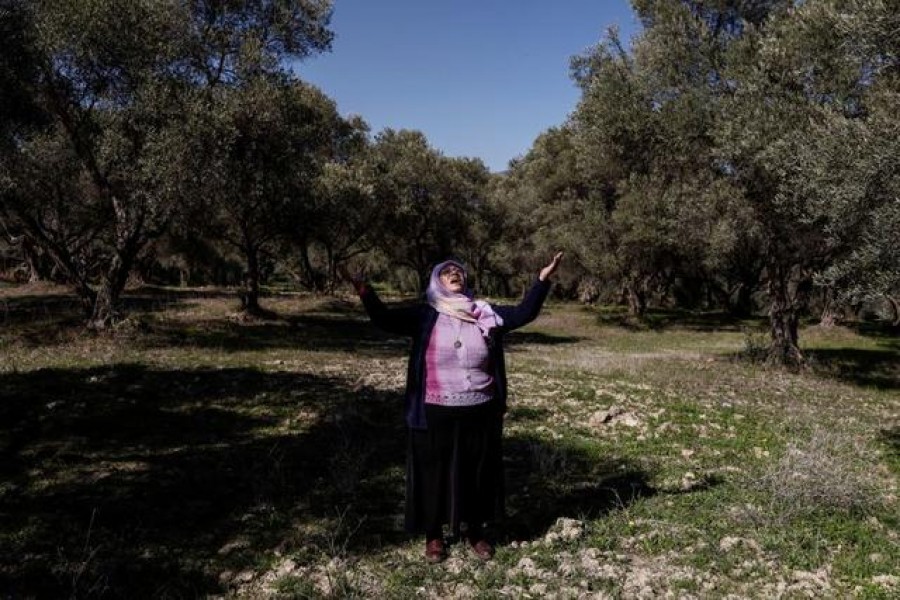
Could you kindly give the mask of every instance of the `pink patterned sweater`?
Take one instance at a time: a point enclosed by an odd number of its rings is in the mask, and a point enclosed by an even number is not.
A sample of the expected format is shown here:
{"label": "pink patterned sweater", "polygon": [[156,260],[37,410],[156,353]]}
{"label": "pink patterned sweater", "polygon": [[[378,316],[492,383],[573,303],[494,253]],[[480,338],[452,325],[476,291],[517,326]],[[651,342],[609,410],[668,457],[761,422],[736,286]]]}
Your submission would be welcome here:
{"label": "pink patterned sweater", "polygon": [[472,406],[487,402],[492,398],[494,383],[487,344],[478,325],[443,314],[439,314],[428,344],[425,357],[425,403],[446,406]]}

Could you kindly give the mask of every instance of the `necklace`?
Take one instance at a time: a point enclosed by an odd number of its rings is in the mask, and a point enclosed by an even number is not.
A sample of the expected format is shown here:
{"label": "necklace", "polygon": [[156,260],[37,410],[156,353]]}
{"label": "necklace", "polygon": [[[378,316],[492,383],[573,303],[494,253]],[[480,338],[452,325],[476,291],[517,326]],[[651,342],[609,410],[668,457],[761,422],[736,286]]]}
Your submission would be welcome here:
{"label": "necklace", "polygon": [[454,319],[453,327],[455,331],[456,337],[454,344],[454,348],[459,349],[462,345],[461,339],[462,325],[462,321],[458,319]]}

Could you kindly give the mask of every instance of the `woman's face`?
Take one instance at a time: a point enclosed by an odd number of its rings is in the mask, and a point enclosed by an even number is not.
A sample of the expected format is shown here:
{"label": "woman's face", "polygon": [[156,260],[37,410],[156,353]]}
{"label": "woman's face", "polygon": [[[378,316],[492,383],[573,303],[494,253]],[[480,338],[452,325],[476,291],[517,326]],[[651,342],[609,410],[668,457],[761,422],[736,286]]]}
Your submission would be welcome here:
{"label": "woman's face", "polygon": [[465,288],[465,274],[463,270],[457,266],[452,264],[443,268],[439,273],[440,280],[445,289],[453,293],[462,293]]}

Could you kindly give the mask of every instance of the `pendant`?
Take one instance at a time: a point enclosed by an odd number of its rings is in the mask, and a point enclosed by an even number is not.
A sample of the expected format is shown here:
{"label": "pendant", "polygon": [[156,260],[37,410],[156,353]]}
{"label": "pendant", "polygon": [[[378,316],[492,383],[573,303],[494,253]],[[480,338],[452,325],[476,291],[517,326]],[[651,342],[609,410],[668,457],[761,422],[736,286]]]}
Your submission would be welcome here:
{"label": "pendant", "polygon": [[454,347],[458,349],[459,348],[463,345],[462,344],[460,340],[456,340],[454,344]]}

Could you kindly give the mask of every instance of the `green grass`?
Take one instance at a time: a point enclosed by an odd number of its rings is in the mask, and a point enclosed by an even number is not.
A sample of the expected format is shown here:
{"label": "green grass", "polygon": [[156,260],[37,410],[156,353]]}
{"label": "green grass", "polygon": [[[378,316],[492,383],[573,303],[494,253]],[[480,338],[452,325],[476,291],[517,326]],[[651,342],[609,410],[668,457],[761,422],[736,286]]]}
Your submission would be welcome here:
{"label": "green grass", "polygon": [[900,593],[900,344],[895,334],[869,326],[803,329],[800,340],[811,367],[794,373],[747,361],[747,339],[761,322],[732,320],[717,313],[653,312],[645,322],[632,322],[619,309],[550,304],[536,323],[509,338],[510,409],[506,423],[508,515],[494,562],[482,565],[457,544],[440,567],[424,565],[421,541],[402,532],[405,433],[401,411],[406,342],[371,328],[356,301],[281,294],[263,301],[280,316],[270,321],[245,320],[235,313],[236,298],[216,292],[142,291],[125,323],[103,336],[84,334],[64,296],[4,288],[7,310],[0,341],[0,593],[14,597],[189,597],[211,595],[254,597],[578,597],[586,595],[704,597],[893,597]]}

